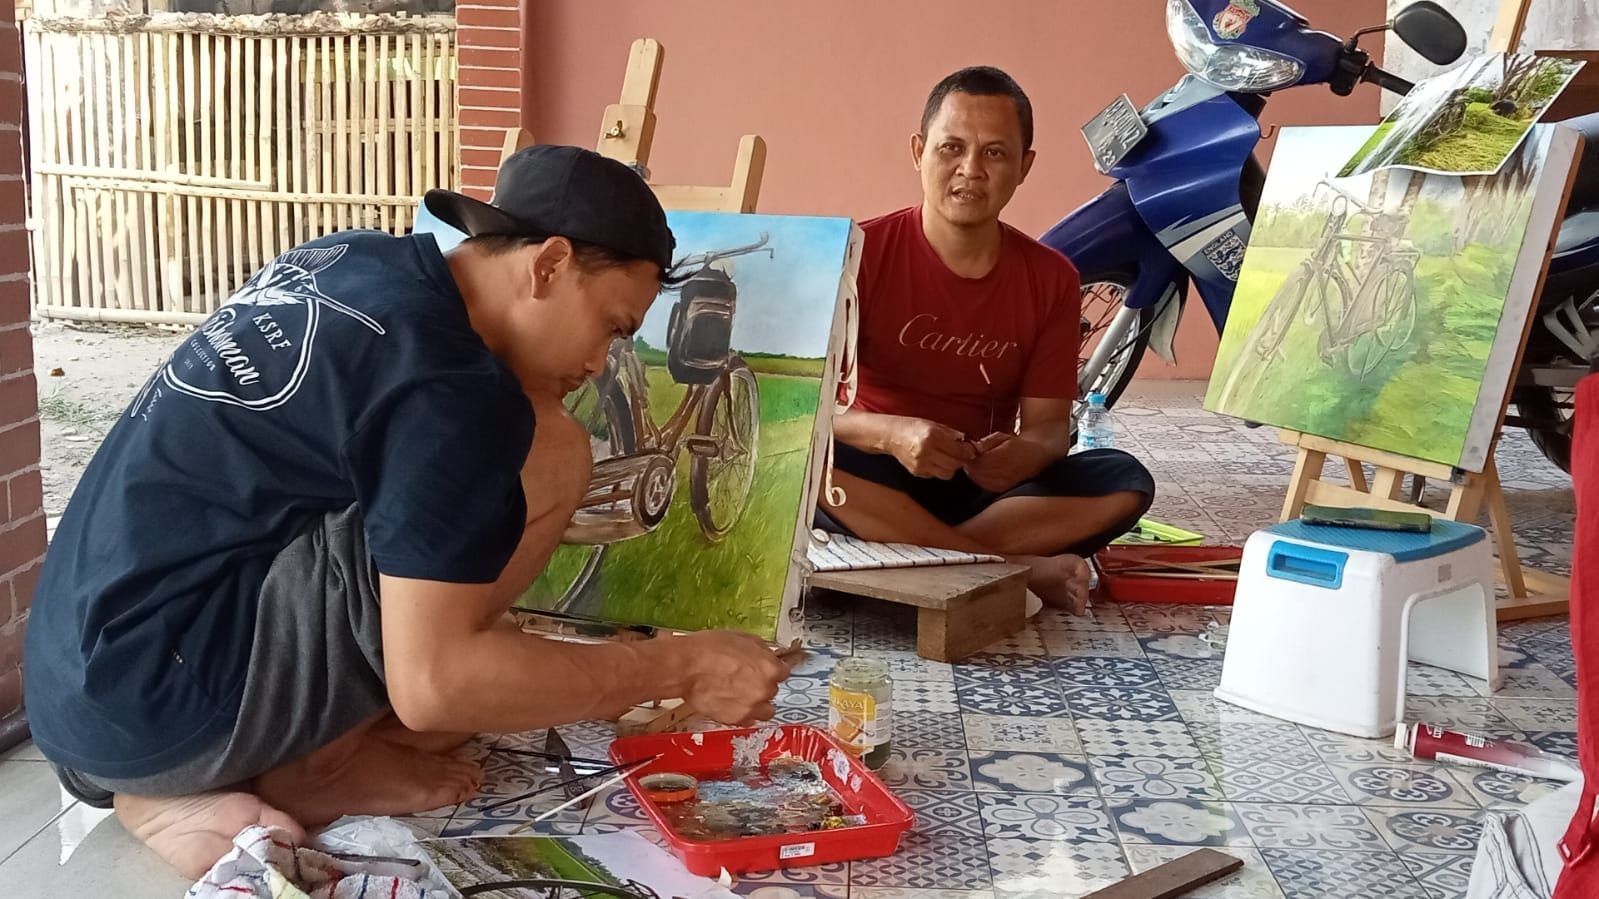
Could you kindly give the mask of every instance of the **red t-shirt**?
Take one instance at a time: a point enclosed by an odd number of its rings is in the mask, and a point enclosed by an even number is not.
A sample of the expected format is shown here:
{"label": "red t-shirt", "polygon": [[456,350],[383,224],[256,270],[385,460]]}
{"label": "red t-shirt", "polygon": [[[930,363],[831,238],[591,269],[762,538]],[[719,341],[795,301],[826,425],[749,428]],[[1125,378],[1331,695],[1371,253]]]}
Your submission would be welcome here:
{"label": "red t-shirt", "polygon": [[1081,301],[1078,272],[1064,256],[1002,223],[1002,245],[996,266],[983,278],[964,278],[950,271],[924,236],[919,205],[863,222],[864,245],[859,277],[858,395],[854,407],[864,411],[918,417],[940,422],[974,439],[995,431],[1013,431],[1020,397],[1071,398],[1076,397]]}

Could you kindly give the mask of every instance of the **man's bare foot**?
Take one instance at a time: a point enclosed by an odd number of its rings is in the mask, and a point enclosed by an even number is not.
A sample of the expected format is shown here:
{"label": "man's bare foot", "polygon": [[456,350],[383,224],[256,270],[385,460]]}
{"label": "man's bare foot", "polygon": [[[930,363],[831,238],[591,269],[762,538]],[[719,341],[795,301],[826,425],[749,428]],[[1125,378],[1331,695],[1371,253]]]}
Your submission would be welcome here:
{"label": "man's bare foot", "polygon": [[1067,554],[1054,556],[1025,556],[1013,557],[1011,561],[1031,567],[1028,587],[1048,605],[1066,609],[1076,616],[1086,614],[1090,578],[1090,570],[1086,561],[1079,556]]}
{"label": "man's bare foot", "polygon": [[304,843],[305,831],[292,817],[267,804],[258,796],[243,792],[211,792],[179,797],[145,797],[117,794],[114,798],[115,813],[124,827],[185,876],[197,880],[231,849],[234,837],[245,828],[254,825],[276,826],[286,830],[295,844]]}
{"label": "man's bare foot", "polygon": [[343,739],[296,762],[288,763],[256,778],[254,786],[257,793],[310,827],[319,827],[344,815],[403,815],[454,805],[475,795],[482,783],[482,767],[476,763],[425,751],[386,740],[367,731],[351,743]]}
{"label": "man's bare foot", "polygon": [[470,741],[474,735],[469,733],[421,732],[410,730],[391,712],[375,724],[372,731],[373,736],[395,743],[438,755],[449,755]]}

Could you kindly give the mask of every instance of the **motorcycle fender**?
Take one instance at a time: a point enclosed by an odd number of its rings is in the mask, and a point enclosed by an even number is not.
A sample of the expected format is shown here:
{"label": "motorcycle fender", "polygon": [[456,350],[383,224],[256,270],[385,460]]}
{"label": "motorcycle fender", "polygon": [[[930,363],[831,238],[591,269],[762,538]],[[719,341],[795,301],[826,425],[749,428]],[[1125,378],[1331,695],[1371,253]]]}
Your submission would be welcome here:
{"label": "motorcycle fender", "polygon": [[1124,306],[1135,309],[1153,306],[1165,297],[1170,285],[1177,284],[1179,296],[1187,291],[1188,275],[1145,224],[1134,207],[1125,184],[1118,182],[1064,218],[1041,237],[1040,242],[1062,253],[1086,276],[1122,274],[1133,278]]}
{"label": "motorcycle fender", "polygon": [[1148,348],[1168,364],[1176,364],[1174,341],[1186,302],[1186,291],[1174,290],[1161,300],[1156,312],[1156,316],[1152,324]]}

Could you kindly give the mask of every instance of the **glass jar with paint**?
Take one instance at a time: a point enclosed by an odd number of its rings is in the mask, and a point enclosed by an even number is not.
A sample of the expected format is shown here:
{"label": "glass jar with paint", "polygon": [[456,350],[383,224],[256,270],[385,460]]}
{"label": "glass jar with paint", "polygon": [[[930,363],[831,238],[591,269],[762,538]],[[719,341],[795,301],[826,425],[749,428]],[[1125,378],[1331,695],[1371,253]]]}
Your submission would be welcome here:
{"label": "glass jar with paint", "polygon": [[836,663],[830,678],[829,730],[846,748],[860,756],[869,769],[878,770],[887,760],[891,750],[892,722],[892,680],[887,663],[876,659],[849,657]]}

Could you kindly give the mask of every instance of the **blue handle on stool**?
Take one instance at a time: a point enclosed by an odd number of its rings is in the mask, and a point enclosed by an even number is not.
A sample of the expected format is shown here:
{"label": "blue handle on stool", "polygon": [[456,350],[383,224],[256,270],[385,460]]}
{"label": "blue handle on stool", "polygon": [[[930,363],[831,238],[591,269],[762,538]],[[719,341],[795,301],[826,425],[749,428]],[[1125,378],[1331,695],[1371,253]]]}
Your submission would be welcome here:
{"label": "blue handle on stool", "polygon": [[1345,553],[1280,540],[1274,542],[1268,553],[1266,570],[1269,577],[1335,590],[1341,586],[1344,568],[1349,556]]}

